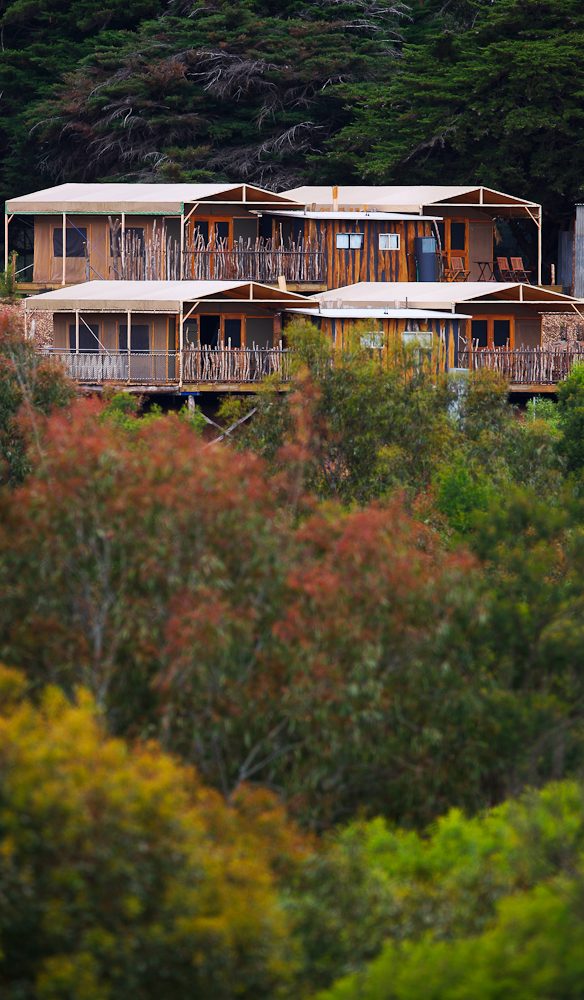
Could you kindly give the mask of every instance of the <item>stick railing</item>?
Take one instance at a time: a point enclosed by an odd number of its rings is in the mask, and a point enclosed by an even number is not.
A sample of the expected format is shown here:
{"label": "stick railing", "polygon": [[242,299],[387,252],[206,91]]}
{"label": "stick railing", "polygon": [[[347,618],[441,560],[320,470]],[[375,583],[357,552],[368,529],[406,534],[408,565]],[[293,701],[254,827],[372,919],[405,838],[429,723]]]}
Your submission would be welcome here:
{"label": "stick railing", "polygon": [[259,237],[254,240],[238,240],[230,247],[225,239],[213,243],[207,243],[199,236],[186,248],[183,277],[195,280],[242,280],[253,279],[264,282],[275,282],[281,275],[290,281],[305,282],[323,282],[325,267],[324,240],[290,240],[282,244],[270,238]]}
{"label": "stick railing", "polygon": [[269,375],[278,375],[281,381],[289,381],[290,374],[289,352],[282,348],[203,348],[186,349],[183,353],[183,382],[248,383],[259,382]]}
{"label": "stick railing", "polygon": [[291,281],[320,283],[324,280],[325,266],[325,249],[324,238],[312,240],[299,237],[298,241],[260,237],[236,240],[231,245],[227,239],[205,240],[200,233],[190,237],[182,255],[179,242],[168,236],[164,228],[155,222],[149,234],[143,228],[122,230],[120,220],[110,218],[111,278],[127,280],[255,280],[270,283],[282,276]]}
{"label": "stick railing", "polygon": [[584,361],[584,344],[575,344],[568,348],[547,348],[541,347],[510,349],[506,348],[475,348],[459,351],[459,366],[473,370],[487,369],[497,371],[512,384],[555,385],[567,376],[576,362]]}

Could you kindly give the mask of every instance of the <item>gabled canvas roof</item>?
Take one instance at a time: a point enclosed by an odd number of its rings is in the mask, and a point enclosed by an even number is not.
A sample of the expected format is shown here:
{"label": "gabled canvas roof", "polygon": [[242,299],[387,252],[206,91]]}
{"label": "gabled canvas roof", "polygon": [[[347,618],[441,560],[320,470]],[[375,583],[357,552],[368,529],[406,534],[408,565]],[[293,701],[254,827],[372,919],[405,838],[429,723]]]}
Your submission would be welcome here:
{"label": "gabled canvas roof", "polygon": [[333,318],[363,320],[376,319],[413,319],[417,320],[436,319],[446,320],[471,318],[469,314],[454,313],[445,310],[439,311],[428,308],[421,309],[411,308],[362,308],[348,306],[341,308],[330,308],[322,307],[318,309],[301,307],[295,308],[293,312],[315,318]]}
{"label": "gabled canvas roof", "polygon": [[390,212],[408,212],[419,214],[426,208],[437,208],[441,205],[455,204],[481,207],[506,214],[528,214],[527,208],[539,210],[540,206],[536,203],[481,186],[425,185],[403,186],[363,186],[339,185],[336,189],[331,186],[302,186],[283,192],[284,195],[314,210],[332,210],[336,206],[340,210],[352,210],[358,207]]}
{"label": "gabled canvas roof", "polygon": [[95,280],[32,296],[25,300],[25,308],[55,312],[65,311],[108,312],[130,311],[135,312],[163,312],[178,313],[182,305],[200,300],[215,300],[272,304],[280,308],[284,305],[290,307],[296,302],[303,305],[308,301],[306,296],[255,282],[243,281],[101,281]]}
{"label": "gabled canvas roof", "polygon": [[581,301],[573,297],[538,286],[516,283],[478,282],[403,282],[399,283],[377,282],[361,282],[316,294],[310,297],[320,303],[322,308],[339,308],[365,306],[375,307],[453,309],[460,303],[476,302],[487,303],[498,301],[537,304],[567,308],[572,304]]}
{"label": "gabled canvas roof", "polygon": [[209,201],[221,203],[242,203],[254,207],[271,205],[294,208],[299,205],[284,195],[274,193],[252,185],[242,184],[214,184],[164,183],[160,184],[122,183],[67,183],[8,200],[6,204],[6,211],[11,214],[55,214],[64,212],[86,214],[159,214],[180,215],[186,205]]}

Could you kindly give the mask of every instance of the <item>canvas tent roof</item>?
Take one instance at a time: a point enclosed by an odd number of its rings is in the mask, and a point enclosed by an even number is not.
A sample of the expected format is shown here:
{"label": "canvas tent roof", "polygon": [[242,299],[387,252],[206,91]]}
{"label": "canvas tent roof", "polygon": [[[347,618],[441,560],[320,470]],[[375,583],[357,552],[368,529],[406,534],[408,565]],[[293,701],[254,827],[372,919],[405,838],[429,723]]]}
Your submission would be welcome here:
{"label": "canvas tent roof", "polygon": [[470,205],[489,210],[494,214],[526,215],[532,217],[528,209],[539,213],[540,206],[536,203],[480,186],[426,185],[402,186],[361,186],[339,185],[336,189],[331,186],[304,186],[284,191],[284,195],[314,210],[334,210],[335,206],[340,210],[367,208],[381,211],[421,213],[427,208],[437,208],[441,205]]}
{"label": "canvas tent roof", "polygon": [[303,307],[292,310],[296,313],[316,318],[335,318],[361,320],[376,319],[442,319],[447,320],[472,318],[467,314],[454,313],[445,310],[439,311],[428,309],[404,308],[361,308],[348,306],[344,308],[330,308],[312,309]]}
{"label": "canvas tent roof", "polygon": [[518,303],[544,304],[551,307],[568,308],[573,303],[578,303],[579,299],[538,286],[516,283],[480,282],[403,282],[399,283],[375,282],[362,282],[316,294],[310,297],[319,302],[322,308],[372,307],[454,309],[458,304],[468,302],[493,302],[499,300]]}
{"label": "canvas tent roof", "polygon": [[201,299],[272,304],[280,308],[285,304],[290,307],[296,302],[304,305],[308,299],[301,294],[285,291],[256,282],[242,281],[120,281],[92,281],[36,295],[25,300],[25,308],[29,309],[56,312],[82,311],[89,312],[118,312],[125,311],[178,313],[184,303],[191,303]]}
{"label": "canvas tent roof", "polygon": [[159,214],[180,215],[185,206],[204,201],[223,203],[242,203],[253,206],[268,205],[295,206],[293,199],[248,184],[204,184],[78,183],[67,183],[8,200],[6,204],[6,212],[13,214],[54,214],[64,212],[86,214],[119,214],[123,212],[130,214]]}
{"label": "canvas tent roof", "polygon": [[280,217],[288,217],[296,219],[305,219],[326,220],[330,219],[339,220],[368,219],[374,221],[396,221],[411,220],[416,222],[421,220],[434,221],[439,221],[442,217],[437,215],[429,216],[412,213],[396,212],[372,211],[360,209],[334,211],[330,210],[314,211],[310,210],[294,211],[277,208],[269,208],[257,214],[263,214]]}

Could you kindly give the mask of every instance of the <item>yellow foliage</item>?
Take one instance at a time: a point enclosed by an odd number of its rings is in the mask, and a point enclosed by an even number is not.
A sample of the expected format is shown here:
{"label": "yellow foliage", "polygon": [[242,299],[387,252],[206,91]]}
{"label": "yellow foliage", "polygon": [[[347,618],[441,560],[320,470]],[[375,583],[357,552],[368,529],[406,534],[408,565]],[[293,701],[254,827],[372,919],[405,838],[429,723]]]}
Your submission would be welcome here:
{"label": "yellow foliage", "polygon": [[[79,691],[73,704],[56,688],[47,688],[39,707],[16,700],[0,720],[0,781],[4,789],[0,810],[0,892],[11,884],[15,926],[28,926],[35,938],[25,975],[29,990],[45,999],[101,1000],[135,992],[142,997],[276,997],[285,995],[295,967],[287,917],[276,892],[277,865],[294,865],[306,848],[269,795],[242,791],[236,808],[199,782],[195,772],[162,753],[156,744],[132,746],[106,735],[89,694]],[[1,945],[0,980],[11,974],[10,929]],[[16,694],[22,692],[16,672],[2,671],[0,684]]]}

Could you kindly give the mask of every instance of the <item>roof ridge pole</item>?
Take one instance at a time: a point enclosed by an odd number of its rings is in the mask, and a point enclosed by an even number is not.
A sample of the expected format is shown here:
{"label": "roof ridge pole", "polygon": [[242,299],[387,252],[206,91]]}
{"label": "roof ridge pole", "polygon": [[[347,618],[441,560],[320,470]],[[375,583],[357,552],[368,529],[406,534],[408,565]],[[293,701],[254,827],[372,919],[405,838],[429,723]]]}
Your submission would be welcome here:
{"label": "roof ridge pole", "polygon": [[65,211],[62,214],[62,280],[61,284],[65,287],[66,281],[66,234],[67,216]]}

